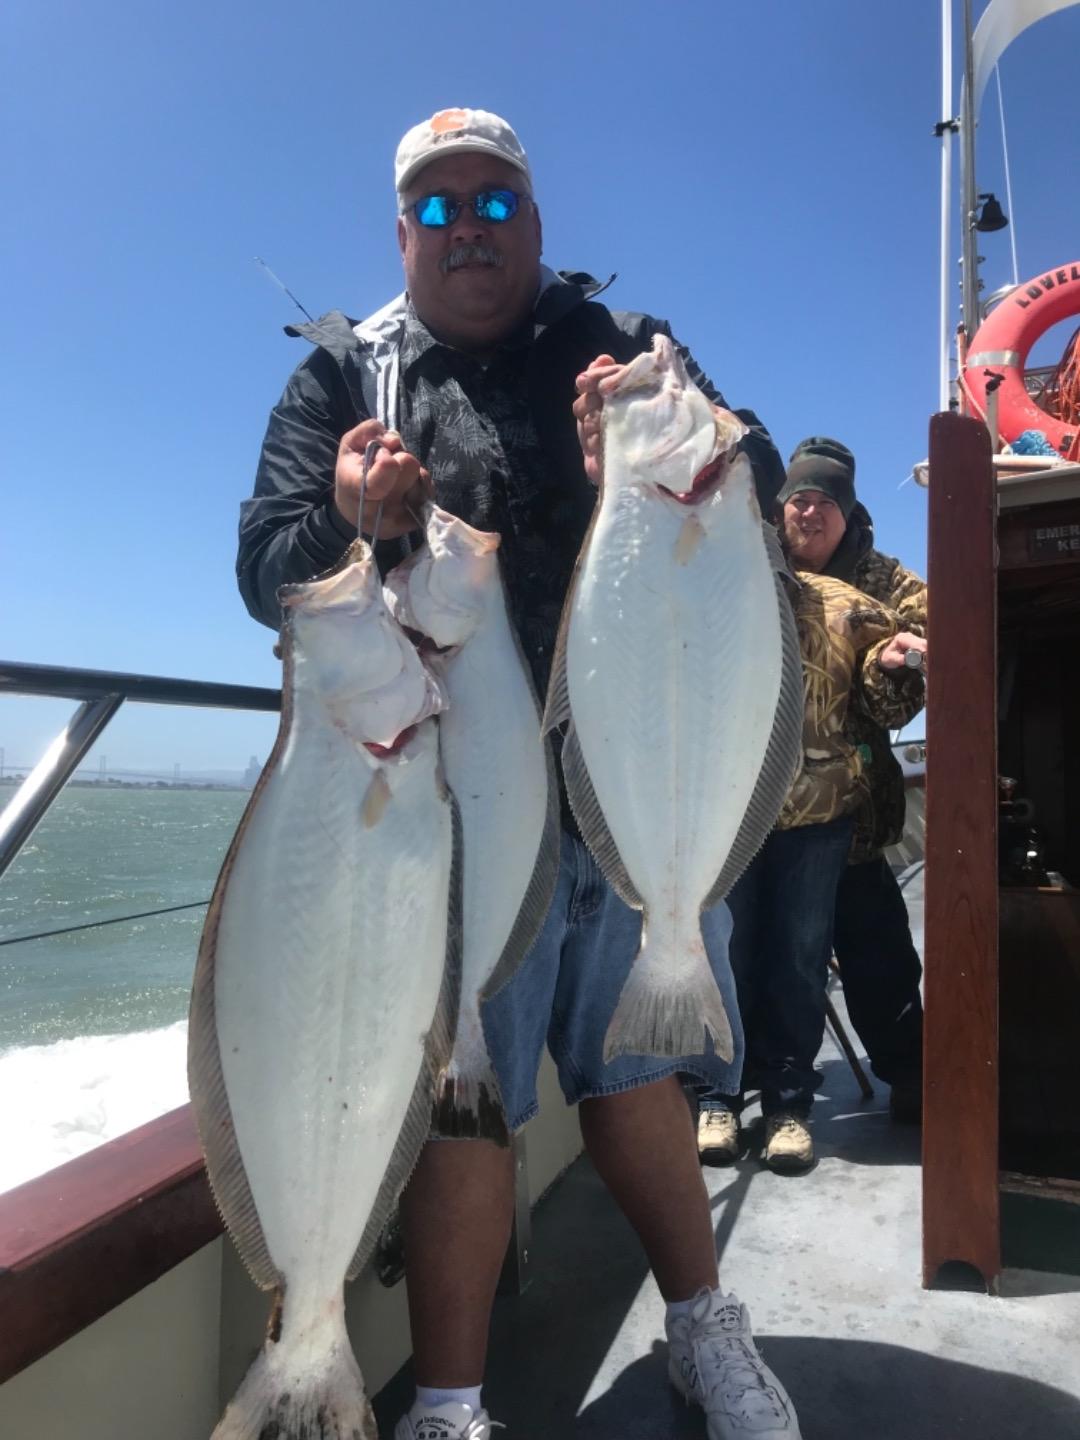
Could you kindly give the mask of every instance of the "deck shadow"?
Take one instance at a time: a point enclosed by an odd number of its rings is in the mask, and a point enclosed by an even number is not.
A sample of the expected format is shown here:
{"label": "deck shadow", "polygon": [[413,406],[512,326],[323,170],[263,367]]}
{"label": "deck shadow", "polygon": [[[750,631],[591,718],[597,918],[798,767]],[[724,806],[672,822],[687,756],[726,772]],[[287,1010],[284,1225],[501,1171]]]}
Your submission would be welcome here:
{"label": "deck shadow", "polygon": [[[1070,1440],[1080,1433],[1080,1399],[1044,1383],[899,1346],[858,1340],[758,1336],[761,1349],[790,1392],[798,1412],[804,1440],[959,1440],[968,1435],[984,1440]],[[687,1409],[666,1383],[666,1348],[656,1340],[652,1352],[627,1368],[606,1393],[583,1410],[570,1433],[588,1440],[700,1440],[706,1432],[701,1412]],[[531,1429],[526,1418],[506,1416],[514,1440],[542,1440],[545,1431]]]}
{"label": "deck shadow", "polygon": [[[872,1100],[864,1100],[857,1088],[847,1062],[841,1058],[822,1057],[816,1065],[824,1077],[810,1117],[817,1162],[833,1157],[855,1165],[878,1166],[917,1165],[921,1164],[921,1129],[916,1125],[897,1125],[888,1115],[888,1086],[874,1079],[875,1095]],[[764,1143],[764,1128],[756,1096],[748,1104],[743,1127],[745,1144],[738,1166],[750,1165],[761,1170],[760,1153]]]}
{"label": "deck shadow", "polygon": [[921,1163],[921,1129],[916,1125],[898,1125],[888,1115],[889,1086],[872,1076],[875,1093],[873,1100],[863,1100],[845,1059],[830,1057],[819,1058],[817,1067],[825,1076],[812,1113],[815,1147],[820,1158],[833,1156],[851,1164],[873,1166],[917,1165]]}
{"label": "deck shadow", "polygon": [[[507,1426],[508,1440],[550,1440],[559,1435],[587,1440],[706,1440],[701,1412],[687,1408],[666,1381],[667,1350],[662,1341],[662,1301],[641,1289],[650,1282],[641,1248],[588,1161],[582,1157],[534,1213],[533,1282],[524,1296],[499,1299],[494,1314],[484,1396],[490,1414]],[[1080,1400],[1051,1384],[890,1343],[758,1333],[761,1348],[790,1391],[799,1413],[804,1440],[1011,1440],[1069,1440],[1080,1433]],[[721,1256],[738,1222],[758,1167],[745,1160],[727,1172],[711,1199],[718,1214],[717,1243]],[[412,1398],[412,1373],[406,1365],[374,1401],[382,1436],[387,1440]],[[1033,1287],[1055,1294],[1055,1276],[1020,1279],[1021,1294]]]}
{"label": "deck shadow", "polygon": [[1006,1266],[1000,1278],[998,1296],[1003,1299],[1031,1298],[1067,1294],[1080,1294],[1080,1275],[1069,1275],[1054,1271],[1040,1271]]}
{"label": "deck shadow", "polygon": [[[523,1297],[498,1297],[493,1314],[483,1401],[492,1415],[507,1424],[515,1435],[545,1437],[573,1433],[574,1419],[617,1336],[625,1335],[629,1315],[649,1273],[645,1257],[628,1222],[613,1205],[609,1193],[587,1159],[581,1157],[533,1212],[532,1281]],[[408,1362],[373,1401],[382,1436],[392,1436],[394,1424],[413,1397],[411,1366]]]}

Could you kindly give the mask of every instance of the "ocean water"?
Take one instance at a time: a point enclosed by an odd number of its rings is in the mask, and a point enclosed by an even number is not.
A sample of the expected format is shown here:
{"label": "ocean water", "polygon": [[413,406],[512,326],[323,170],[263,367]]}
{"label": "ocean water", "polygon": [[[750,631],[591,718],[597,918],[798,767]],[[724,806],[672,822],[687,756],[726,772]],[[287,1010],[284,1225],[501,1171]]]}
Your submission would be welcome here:
{"label": "ocean water", "polygon": [[[177,913],[0,946],[0,1180],[1,1192],[186,1101],[186,1013],[205,906]],[[70,788],[63,792],[0,883],[0,940],[207,899],[248,797],[244,792]],[[1,790],[0,804],[13,792]]]}

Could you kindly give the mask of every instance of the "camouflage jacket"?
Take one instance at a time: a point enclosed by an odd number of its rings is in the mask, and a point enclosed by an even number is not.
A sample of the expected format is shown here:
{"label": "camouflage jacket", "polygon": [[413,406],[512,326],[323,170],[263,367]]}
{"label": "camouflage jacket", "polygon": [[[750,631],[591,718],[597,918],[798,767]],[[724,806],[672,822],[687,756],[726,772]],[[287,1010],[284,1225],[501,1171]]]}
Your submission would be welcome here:
{"label": "camouflage jacket", "polygon": [[885,671],[876,664],[879,655],[899,628],[897,618],[889,609],[836,579],[799,571],[800,587],[793,602],[803,662],[805,704],[802,766],[778,820],[781,829],[826,822],[860,810],[868,802],[869,786],[862,751],[850,735],[853,715],[881,730],[905,724],[922,705],[922,676],[909,670]]}
{"label": "camouflage jacket", "polygon": [[[903,773],[891,749],[888,728],[876,722],[861,705],[850,708],[847,736],[859,749],[864,763],[865,794],[856,814],[856,826],[851,862],[868,861],[899,840],[904,828],[905,804]],[[872,518],[861,504],[857,504],[849,521],[848,528],[825,573],[845,581],[894,612],[900,629],[926,637],[928,596],[926,581],[874,547]],[[901,724],[913,719],[922,707],[921,697]],[[916,674],[918,696],[924,695],[921,678]]]}

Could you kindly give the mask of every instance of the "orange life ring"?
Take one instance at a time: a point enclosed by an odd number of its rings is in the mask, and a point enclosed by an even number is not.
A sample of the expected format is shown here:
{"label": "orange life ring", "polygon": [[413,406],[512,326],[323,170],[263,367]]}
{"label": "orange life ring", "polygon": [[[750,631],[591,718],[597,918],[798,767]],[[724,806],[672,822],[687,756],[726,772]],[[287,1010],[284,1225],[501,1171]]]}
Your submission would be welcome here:
{"label": "orange life ring", "polygon": [[998,390],[998,427],[1002,438],[1011,443],[1027,429],[1039,429],[1062,455],[1067,456],[1077,441],[1077,425],[1069,426],[1051,416],[1029,397],[1024,382],[1025,361],[1035,340],[1054,324],[1071,315],[1080,314],[1080,260],[1037,277],[1015,288],[991,311],[971,342],[965,363],[964,382],[979,408],[986,413],[987,370],[1005,376]]}

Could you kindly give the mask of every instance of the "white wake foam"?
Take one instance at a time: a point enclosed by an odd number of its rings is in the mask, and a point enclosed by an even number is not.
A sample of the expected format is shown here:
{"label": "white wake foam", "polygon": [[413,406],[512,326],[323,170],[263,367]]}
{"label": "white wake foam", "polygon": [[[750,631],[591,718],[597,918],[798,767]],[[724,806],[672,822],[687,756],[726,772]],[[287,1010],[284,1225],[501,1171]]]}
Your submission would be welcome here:
{"label": "white wake foam", "polygon": [[4,1096],[0,1152],[0,1193],[9,1189],[187,1102],[186,1051],[187,1021],[181,1021],[164,1029],[130,1034],[84,1037],[44,1045],[13,1049],[0,1054],[0,1096]]}

